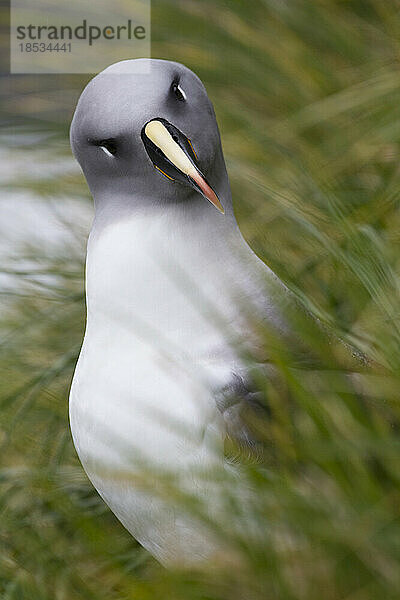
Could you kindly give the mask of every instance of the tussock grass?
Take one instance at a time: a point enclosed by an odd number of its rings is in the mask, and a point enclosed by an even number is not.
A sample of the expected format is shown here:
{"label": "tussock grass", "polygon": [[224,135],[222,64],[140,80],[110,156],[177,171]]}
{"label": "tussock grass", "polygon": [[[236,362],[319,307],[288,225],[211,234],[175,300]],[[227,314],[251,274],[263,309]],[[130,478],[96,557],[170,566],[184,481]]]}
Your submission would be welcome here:
{"label": "tussock grass", "polygon": [[[260,375],[257,381],[270,407],[271,416],[264,431],[265,465],[247,465],[244,476],[257,488],[257,501],[247,506],[229,502],[235,523],[250,512],[264,533],[259,541],[234,538],[241,560],[234,566],[221,563],[194,573],[164,572],[126,533],[90,486],[76,458],[67,424],[68,389],[83,330],[83,235],[78,227],[75,242],[62,251],[45,252],[39,247],[22,247],[1,269],[19,285],[2,295],[0,358],[0,498],[1,528],[0,588],[2,599],[183,599],[354,600],[397,599],[400,595],[400,445],[399,436],[400,344],[399,297],[400,93],[400,15],[398,1],[264,0],[225,2],[221,0],[153,0],[153,56],[182,61],[199,74],[213,99],[220,125],[239,223],[251,246],[336,336],[366,353],[375,362],[371,368],[349,369],[339,349],[327,349],[318,336],[308,335],[303,323],[296,324],[323,367],[293,367],[290,347],[274,345],[277,380],[271,383]],[[74,101],[87,79],[80,77],[17,78],[3,80],[4,144],[17,142],[16,133],[48,134],[39,144],[50,151],[49,162],[68,155],[67,129]],[[68,194],[89,201],[84,179],[70,173],[54,178],[19,176],[4,190],[22,190],[61,203]],[[29,158],[30,148],[25,137],[19,145]],[[55,83],[65,92],[54,96]]]}

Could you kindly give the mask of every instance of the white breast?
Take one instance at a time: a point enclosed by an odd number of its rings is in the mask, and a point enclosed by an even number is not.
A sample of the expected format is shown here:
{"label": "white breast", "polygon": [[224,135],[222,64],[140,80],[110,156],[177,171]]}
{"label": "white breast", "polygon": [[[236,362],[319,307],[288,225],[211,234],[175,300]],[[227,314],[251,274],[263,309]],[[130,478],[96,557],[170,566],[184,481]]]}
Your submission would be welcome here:
{"label": "white breast", "polygon": [[[213,266],[199,261],[195,251],[190,257],[187,250],[181,265],[174,261],[182,253],[178,242],[165,254],[164,249],[168,236],[163,235],[164,247],[159,242],[160,232],[140,221],[135,223],[121,223],[111,226],[99,236],[92,236],[88,248],[87,281],[88,316],[87,328],[70,395],[70,419],[75,446],[87,473],[99,492],[128,530],[161,561],[170,562],[176,552],[180,561],[188,552],[192,558],[213,548],[208,537],[172,507],[157,498],[157,475],[150,476],[150,492],[144,492],[141,475],[159,471],[180,473],[181,487],[208,500],[211,510],[217,499],[196,473],[223,467],[222,447],[224,432],[213,394],[229,378],[234,362],[233,354],[227,345],[225,332],[212,313],[214,304],[227,320],[232,319],[223,276],[213,277]],[[192,283],[199,278],[202,283],[198,290]],[[191,264],[190,274],[183,271]],[[171,543],[175,549],[171,556]]]}
{"label": "white breast", "polygon": [[[75,446],[86,471],[100,494],[129,531],[162,562],[169,564],[203,556],[214,548],[214,543],[198,524],[183,515],[181,510],[159,498],[163,472],[178,474],[181,488],[205,501],[208,512],[217,513],[221,498],[214,484],[204,482],[204,474],[217,469],[224,470],[223,449],[224,428],[215,401],[215,393],[229,382],[233,372],[241,368],[231,339],[239,334],[245,339],[247,335],[238,309],[242,300],[247,309],[273,314],[258,273],[271,273],[250,251],[231,222],[212,220],[210,224],[201,219],[185,221],[184,212],[180,209],[179,215],[169,212],[154,219],[148,214],[114,223],[99,232],[95,228],[89,241],[87,267],[87,328],[70,395],[70,419]],[[213,223],[220,223],[227,229],[221,232]]]}

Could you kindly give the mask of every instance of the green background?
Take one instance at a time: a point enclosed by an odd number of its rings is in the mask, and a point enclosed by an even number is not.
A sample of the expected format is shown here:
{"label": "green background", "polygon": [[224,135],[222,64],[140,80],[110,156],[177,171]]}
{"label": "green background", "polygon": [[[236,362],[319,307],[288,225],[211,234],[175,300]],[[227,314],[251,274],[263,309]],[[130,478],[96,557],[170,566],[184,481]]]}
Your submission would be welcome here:
{"label": "green background", "polygon": [[[256,466],[247,474],[258,487],[259,505],[251,507],[232,506],[232,520],[251,510],[266,532],[261,544],[248,544],[245,539],[234,540],[243,560],[236,566],[208,565],[193,572],[166,572],[138,546],[101,501],[88,482],[73,449],[68,426],[68,390],[84,327],[83,277],[86,221],[59,220],[73,234],[66,247],[56,249],[27,240],[11,246],[0,267],[11,286],[0,293],[0,513],[0,594],[3,599],[175,599],[394,600],[400,598],[400,449],[399,438],[400,340],[399,303],[400,85],[400,3],[396,0],[231,0],[152,0],[152,56],[184,62],[202,78],[217,112],[239,225],[250,245],[303,301],[341,337],[360,348],[381,365],[356,383],[347,379],[340,357],[333,355],[315,380],[290,367],[290,348],[280,349],[275,356],[285,393],[269,390],[273,416],[265,434],[273,456],[268,476]],[[17,174],[3,166],[2,199],[21,192],[57,212],[72,197],[86,210],[91,201],[82,175],[72,165],[67,132],[77,98],[89,76],[10,76],[5,72],[0,84],[3,123],[0,134],[3,160],[22,165]],[[57,166],[56,174],[31,170],[39,159],[46,165]],[[7,48],[7,14],[2,14],[2,48]],[[316,343],[314,353],[326,352]]]}

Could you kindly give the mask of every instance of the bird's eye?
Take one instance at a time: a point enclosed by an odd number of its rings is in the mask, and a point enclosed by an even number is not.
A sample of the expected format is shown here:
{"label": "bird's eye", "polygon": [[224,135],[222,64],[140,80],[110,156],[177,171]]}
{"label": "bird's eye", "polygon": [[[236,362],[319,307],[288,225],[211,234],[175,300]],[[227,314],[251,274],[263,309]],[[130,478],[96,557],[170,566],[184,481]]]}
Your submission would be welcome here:
{"label": "bird's eye", "polygon": [[182,88],[179,83],[175,82],[172,85],[172,90],[178,100],[182,102],[186,101],[187,97],[185,92]]}
{"label": "bird's eye", "polygon": [[102,140],[99,144],[100,147],[107,156],[115,156],[117,152],[117,145],[115,141],[115,140],[110,139],[108,140]]}
{"label": "bird's eye", "polygon": [[102,149],[105,154],[110,157],[114,157],[117,153],[117,145],[116,140],[109,138],[111,139],[94,140],[90,140],[93,145],[97,146]]}

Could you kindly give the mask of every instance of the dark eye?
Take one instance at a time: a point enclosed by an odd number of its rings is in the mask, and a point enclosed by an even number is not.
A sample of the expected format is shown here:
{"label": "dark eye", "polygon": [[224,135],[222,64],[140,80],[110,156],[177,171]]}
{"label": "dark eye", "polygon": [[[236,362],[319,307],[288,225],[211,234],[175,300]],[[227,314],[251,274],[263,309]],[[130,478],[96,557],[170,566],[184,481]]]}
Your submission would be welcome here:
{"label": "dark eye", "polygon": [[117,153],[117,144],[115,139],[109,138],[110,139],[96,140],[90,140],[92,144],[97,146],[100,147],[107,156],[115,156]]}
{"label": "dark eye", "polygon": [[172,84],[172,90],[178,100],[182,102],[186,101],[187,97],[185,92],[177,81]]}
{"label": "dark eye", "polygon": [[117,153],[117,145],[114,139],[109,139],[107,140],[103,140],[99,142],[99,145],[102,150],[109,156],[115,156]]}

